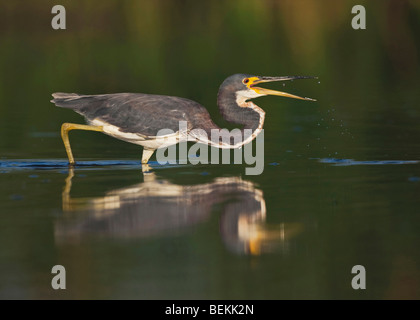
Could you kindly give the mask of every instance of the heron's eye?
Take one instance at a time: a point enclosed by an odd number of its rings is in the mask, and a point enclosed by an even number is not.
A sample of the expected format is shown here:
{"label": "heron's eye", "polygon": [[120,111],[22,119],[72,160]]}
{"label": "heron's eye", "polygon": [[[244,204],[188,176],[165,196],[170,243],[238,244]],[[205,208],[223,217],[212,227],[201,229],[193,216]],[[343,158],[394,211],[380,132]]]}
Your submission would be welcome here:
{"label": "heron's eye", "polygon": [[246,77],[243,81],[244,84],[247,84],[249,81],[248,77],[247,79]]}

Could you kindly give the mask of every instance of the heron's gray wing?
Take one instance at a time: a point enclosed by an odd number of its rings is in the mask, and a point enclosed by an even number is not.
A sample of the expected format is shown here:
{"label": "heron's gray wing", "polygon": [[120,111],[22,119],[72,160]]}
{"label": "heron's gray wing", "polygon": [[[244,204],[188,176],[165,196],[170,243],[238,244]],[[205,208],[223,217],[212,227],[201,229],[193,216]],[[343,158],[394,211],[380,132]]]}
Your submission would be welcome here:
{"label": "heron's gray wing", "polygon": [[100,120],[118,127],[123,132],[135,133],[147,136],[156,136],[159,130],[164,129],[169,129],[176,133],[179,129],[180,121],[187,121],[187,129],[193,128],[198,119],[207,121],[211,120],[207,110],[195,101],[177,97],[131,93],[127,93],[96,95],[86,95],[55,93],[52,102],[58,106],[72,109],[81,114],[89,121]]}

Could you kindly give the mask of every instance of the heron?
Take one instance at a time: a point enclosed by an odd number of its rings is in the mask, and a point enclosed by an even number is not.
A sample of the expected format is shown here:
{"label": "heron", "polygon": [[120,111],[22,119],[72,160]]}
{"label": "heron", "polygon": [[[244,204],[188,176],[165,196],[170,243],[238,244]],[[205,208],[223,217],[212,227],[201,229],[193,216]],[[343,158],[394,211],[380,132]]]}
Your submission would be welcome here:
{"label": "heron", "polygon": [[[280,96],[304,100],[317,101],[313,99],[257,86],[261,83],[316,78],[308,76],[258,76],[246,74],[234,74],[225,79],[219,88],[217,102],[221,114],[224,119],[241,127],[235,134],[241,135],[240,139],[233,138],[227,141],[222,139],[217,140],[209,138],[212,130],[222,130],[219,126],[213,122],[207,109],[197,102],[185,98],[169,96],[139,93],[123,93],[88,95],[73,93],[53,93],[51,102],[60,107],[71,109],[80,114],[86,119],[88,124],[63,123],[61,127],[61,135],[66,151],[70,165],[76,165],[68,137],[69,130],[80,130],[97,131],[127,142],[143,146],[142,163],[146,165],[155,150],[182,142],[191,141],[207,144],[214,147],[226,149],[239,148],[255,139],[262,130],[265,118],[265,111],[253,103],[251,99],[269,95]],[[182,120],[186,124],[181,130],[179,124]],[[169,134],[161,134],[163,129],[168,130]],[[245,131],[251,133],[246,135]]]}

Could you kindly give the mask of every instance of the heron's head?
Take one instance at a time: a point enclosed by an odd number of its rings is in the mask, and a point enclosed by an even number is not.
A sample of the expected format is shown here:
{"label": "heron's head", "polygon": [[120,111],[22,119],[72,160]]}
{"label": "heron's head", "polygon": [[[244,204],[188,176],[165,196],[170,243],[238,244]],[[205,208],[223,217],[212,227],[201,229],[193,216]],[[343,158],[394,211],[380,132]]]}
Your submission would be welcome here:
{"label": "heron's head", "polygon": [[263,76],[259,76],[244,74],[236,74],[227,78],[221,86],[227,87],[231,90],[235,92],[237,96],[241,96],[245,99],[250,99],[268,95],[273,95],[286,97],[304,100],[315,101],[314,99],[303,97],[298,96],[284,92],[268,89],[257,86],[262,83],[268,82],[281,81],[295,80],[300,79],[312,79],[316,77],[302,76],[285,76],[275,77]]}

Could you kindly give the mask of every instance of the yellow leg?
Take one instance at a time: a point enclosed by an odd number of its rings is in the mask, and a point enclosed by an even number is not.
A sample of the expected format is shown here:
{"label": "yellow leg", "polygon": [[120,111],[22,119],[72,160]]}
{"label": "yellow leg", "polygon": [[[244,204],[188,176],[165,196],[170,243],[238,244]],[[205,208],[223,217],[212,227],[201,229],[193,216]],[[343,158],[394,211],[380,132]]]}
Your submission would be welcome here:
{"label": "yellow leg", "polygon": [[61,134],[62,138],[68,157],[70,165],[74,165],[75,163],[70,144],[68,136],[68,132],[71,130],[81,130],[96,131],[103,132],[103,127],[101,126],[96,126],[84,125],[68,123],[63,123],[61,129]]}
{"label": "yellow leg", "polygon": [[143,176],[148,175],[154,175],[153,171],[152,173],[152,168],[146,163],[144,164],[142,164],[142,173],[145,175]]}
{"label": "yellow leg", "polygon": [[142,164],[147,164],[150,158],[153,154],[155,150],[154,149],[150,149],[144,148],[143,151],[142,160]]}

